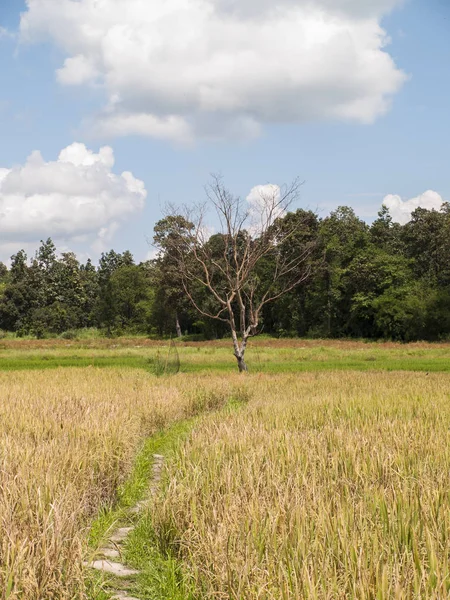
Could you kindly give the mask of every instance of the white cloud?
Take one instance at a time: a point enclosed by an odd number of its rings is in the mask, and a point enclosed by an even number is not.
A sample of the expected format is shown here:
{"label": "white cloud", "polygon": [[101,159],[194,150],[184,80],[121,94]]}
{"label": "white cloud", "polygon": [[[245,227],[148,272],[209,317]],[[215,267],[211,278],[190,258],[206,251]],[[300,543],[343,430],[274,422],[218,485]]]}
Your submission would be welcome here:
{"label": "white cloud", "polygon": [[414,198],[408,200],[404,200],[398,195],[389,195],[384,198],[383,205],[388,208],[393,220],[401,224],[405,224],[410,221],[412,212],[419,207],[430,210],[440,211],[444,202],[444,201],[440,194],[431,190],[429,190]]}
{"label": "white cloud", "polygon": [[319,8],[328,12],[338,14],[346,14],[351,16],[368,17],[378,17],[388,12],[396,6],[402,4],[397,0],[279,0],[274,3],[273,0],[215,0],[215,4],[222,10],[237,13],[248,16],[254,16],[274,12],[280,7],[295,7],[302,6],[306,8]]}
{"label": "white cloud", "polygon": [[280,200],[281,191],[279,186],[275,184],[266,184],[264,185],[258,185],[253,187],[246,199],[252,209],[259,212],[264,210],[268,205],[272,206]]}
{"label": "white cloud", "polygon": [[249,205],[248,229],[254,236],[258,236],[262,231],[266,229],[268,223],[273,223],[277,218],[282,217],[285,213],[284,207],[279,206],[281,198],[281,190],[279,186],[274,184],[266,184],[253,187],[246,199]]}
{"label": "white cloud", "polygon": [[156,259],[159,255],[160,252],[159,249],[155,248],[151,248],[147,253],[144,260],[146,261],[150,261]]}
{"label": "white cloud", "polygon": [[57,76],[60,83],[67,85],[80,85],[86,83],[90,83],[95,81],[99,75],[95,67],[95,64],[84,55],[79,55],[67,58],[64,63],[64,67],[57,70]]}
{"label": "white cloud", "polygon": [[33,152],[24,164],[10,169],[0,168],[0,248],[3,257],[8,249],[14,246],[16,252],[21,246],[38,243],[40,239],[50,236],[56,240],[77,243],[81,240],[91,244],[95,252],[104,249],[104,244],[111,241],[121,222],[142,209],[147,195],[143,182],[134,178],[131,173],[125,172],[120,175],[113,173],[114,155],[111,147],[102,147],[97,155],[83,144],[74,143],[61,151],[57,160],[45,162],[39,151]]}
{"label": "white cloud", "polygon": [[99,84],[104,86],[109,101],[102,114],[96,118],[96,130],[113,135],[139,134],[184,142],[197,138],[245,137],[258,135],[265,124],[289,123],[323,119],[350,120],[369,124],[389,109],[391,99],[405,80],[405,74],[398,69],[385,48],[389,40],[381,25],[381,18],[402,0],[77,0],[27,0],[28,9],[21,18],[21,40],[27,42],[52,39],[68,57],[56,75],[64,85]]}
{"label": "white cloud", "polygon": [[105,116],[97,123],[93,125],[94,130],[100,135],[124,136],[127,135],[142,135],[179,142],[188,143],[191,138],[191,131],[184,119],[178,116],[173,115],[162,117],[155,116],[151,114],[141,113],[124,115],[118,114],[113,114]]}

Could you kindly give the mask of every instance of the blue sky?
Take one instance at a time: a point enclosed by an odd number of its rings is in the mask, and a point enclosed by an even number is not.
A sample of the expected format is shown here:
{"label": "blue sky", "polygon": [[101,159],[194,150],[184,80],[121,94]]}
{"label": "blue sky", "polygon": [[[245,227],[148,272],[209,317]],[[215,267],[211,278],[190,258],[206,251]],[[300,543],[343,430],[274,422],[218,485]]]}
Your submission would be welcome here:
{"label": "blue sky", "polygon": [[[0,189],[0,261],[22,246],[30,251],[45,234],[56,238],[59,246],[95,257],[108,246],[120,251],[129,247],[139,261],[148,254],[147,240],[165,202],[188,203],[203,198],[203,188],[211,172],[221,172],[232,191],[245,197],[255,185],[288,182],[297,176],[305,180],[299,205],[317,210],[322,217],[339,205],[349,205],[368,222],[375,217],[386,195],[397,195],[405,202],[431,189],[436,195],[423,197],[423,204],[433,206],[437,197],[450,201],[448,170],[450,122],[449,112],[450,10],[445,2],[437,0],[410,0],[401,5],[392,0],[393,12],[381,9],[372,19],[384,29],[392,41],[384,50],[394,61],[396,70],[408,75],[390,95],[392,106],[383,114],[351,118],[331,116],[336,77],[330,72],[330,99],[324,100],[323,114],[315,114],[310,88],[303,93],[304,79],[267,103],[262,108],[250,89],[245,95],[246,114],[258,114],[258,131],[246,133],[247,123],[231,110],[220,108],[206,119],[197,105],[194,116],[177,103],[176,94],[189,94],[185,87],[176,88],[177,78],[169,73],[170,93],[156,99],[155,90],[124,88],[124,83],[105,84],[105,76],[126,79],[120,53],[106,57],[115,65],[93,79],[74,86],[72,70],[57,76],[66,59],[82,53],[88,60],[91,48],[58,39],[58,28],[68,27],[66,37],[75,36],[80,22],[71,22],[64,13],[52,16],[54,26],[40,24],[36,11],[45,12],[49,0],[30,0],[28,6],[18,0],[2,0],[0,7],[0,26],[6,30],[0,37],[0,170],[16,169],[14,182],[11,175]],[[32,207],[33,182],[39,167],[21,171],[32,151],[39,150],[46,164],[56,160],[61,150],[75,142],[83,143],[95,153],[106,144],[114,150],[115,166],[105,165],[105,170],[117,174],[92,225],[86,212],[77,214],[78,199],[70,198],[71,191],[64,184],[48,205],[41,183],[35,188],[44,209],[53,210],[55,201],[64,204],[50,219],[22,214]],[[172,103],[182,118],[195,125],[187,142],[170,133],[154,133],[153,125],[140,136],[139,123],[148,123],[142,115],[155,114],[157,104]],[[124,98],[119,116],[139,115],[137,127],[98,124],[106,113],[105,106],[118,89]],[[135,178],[144,182],[147,193],[145,201],[134,188],[123,191],[122,171],[131,171]],[[375,89],[382,88],[389,77],[394,78],[393,67],[380,67],[379,82],[376,71],[369,84]],[[29,38],[20,29],[20,14],[29,12]],[[354,14],[347,14],[339,19],[354,26]],[[142,59],[136,78],[146,73],[147,66]],[[169,32],[163,42],[171,52],[173,42]],[[122,202],[110,215],[107,202]],[[2,209],[11,211],[2,230]],[[359,76],[345,85],[356,87],[364,77]],[[261,95],[266,93],[260,79],[254,76]],[[327,59],[326,51],[320,54],[316,46],[314,51],[321,61]],[[267,79],[267,88],[279,85],[272,77]],[[26,191],[18,188],[27,177]],[[134,0],[136,14],[140,10],[139,0]],[[281,119],[272,104],[279,103]],[[302,113],[295,106],[304,99]],[[238,15],[232,18],[246,20],[248,15]],[[197,80],[189,81],[194,93]],[[232,95],[230,87],[219,92]],[[47,164],[46,177],[53,177]],[[183,0],[189,12],[190,0]],[[15,210],[14,202],[20,203],[20,210]],[[299,72],[294,63],[291,73]]]}

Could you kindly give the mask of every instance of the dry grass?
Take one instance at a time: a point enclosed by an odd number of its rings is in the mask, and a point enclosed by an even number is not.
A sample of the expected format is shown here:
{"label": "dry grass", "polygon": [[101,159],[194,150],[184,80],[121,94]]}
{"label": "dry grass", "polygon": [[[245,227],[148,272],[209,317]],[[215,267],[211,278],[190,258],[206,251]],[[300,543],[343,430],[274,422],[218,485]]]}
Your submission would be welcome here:
{"label": "dry grass", "polygon": [[167,493],[158,503],[154,523],[161,545],[170,542],[179,555],[201,598],[232,600],[369,599],[442,599],[450,596],[450,376],[441,374],[355,373],[348,372],[275,376],[249,376],[245,383],[255,396],[246,408],[236,413],[207,420],[179,450],[167,474]]}
{"label": "dry grass", "polygon": [[143,372],[127,370],[68,369],[49,372],[0,373],[0,596],[5,600],[72,600],[84,598],[82,563],[89,522],[100,506],[111,502],[119,485],[130,470],[133,459],[143,438],[167,424],[199,412],[207,402],[219,404],[228,396],[229,386],[225,381],[208,394],[208,382],[202,384],[206,392],[199,393],[199,383],[194,377],[188,380],[157,380]]}
{"label": "dry grass", "polygon": [[[114,350],[124,348],[155,348],[168,347],[169,343],[167,340],[155,340],[144,337],[127,337],[111,338],[96,337],[67,340],[58,338],[44,339],[5,338],[0,340],[0,350],[18,351],[37,350],[63,350],[68,348],[77,349],[87,349]],[[260,336],[250,340],[248,348],[297,349],[330,348],[339,349],[343,351],[352,350],[363,350],[372,349],[391,350],[412,349],[432,350],[439,349],[450,350],[450,342],[413,342],[406,344],[398,342],[368,341],[345,339],[341,340],[325,339],[275,338],[265,336]],[[204,348],[215,349],[224,348],[229,349],[233,347],[230,339],[197,342],[173,340],[179,348]]]}
{"label": "dry grass", "polygon": [[222,406],[231,395],[250,402],[241,410],[206,418],[196,428],[168,465],[167,494],[157,501],[154,523],[161,544],[172,543],[197,589],[197,597],[207,600],[393,599],[442,599],[450,596],[450,376],[445,374],[328,372],[276,375],[182,375],[169,379],[157,379],[140,370],[85,369],[0,373],[0,597],[6,600],[85,600],[82,564],[89,524],[101,505],[112,503],[118,486],[125,479],[143,439],[167,424]]}

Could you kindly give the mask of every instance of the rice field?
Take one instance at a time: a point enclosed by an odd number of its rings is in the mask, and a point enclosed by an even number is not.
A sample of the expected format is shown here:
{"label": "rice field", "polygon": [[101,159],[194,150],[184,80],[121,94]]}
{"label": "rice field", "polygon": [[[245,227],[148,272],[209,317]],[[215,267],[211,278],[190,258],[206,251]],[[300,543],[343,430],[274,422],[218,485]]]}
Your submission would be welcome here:
{"label": "rice field", "polygon": [[[6,600],[105,600],[109,595],[91,595],[88,570],[84,565],[100,514],[116,504],[141,449],[151,436],[195,416],[187,436],[179,439],[168,453],[162,487],[149,513],[143,515],[126,549],[127,564],[143,571],[132,592],[139,600],[233,600],[442,599],[450,596],[450,373],[426,371],[406,372],[379,369],[374,360],[423,364],[448,359],[449,345],[368,345],[356,343],[263,342],[257,347],[263,367],[244,377],[238,375],[228,346],[219,343],[182,346],[179,354],[186,371],[172,377],[154,377],[147,361],[164,347],[156,344],[138,346],[135,340],[115,346],[99,342],[93,347],[62,347],[60,343],[16,342],[0,350],[0,360],[22,361],[21,368],[0,371],[0,597]],[[26,369],[25,356],[42,363],[71,356],[70,367]],[[102,355],[118,364],[103,368],[82,362]],[[144,361],[141,368],[123,364],[124,355]],[[358,370],[342,366],[357,359],[370,367]],[[170,585],[165,583],[161,564],[170,565]],[[293,371],[285,365],[311,365]]]}
{"label": "rice field", "polygon": [[[3,600],[73,600],[86,598],[83,559],[86,553],[90,525],[100,508],[113,504],[118,489],[130,472],[133,460],[144,439],[169,424],[186,418],[207,408],[208,395],[202,394],[195,377],[183,382],[157,380],[141,370],[61,369],[50,372],[45,371],[0,373],[0,588]],[[227,398],[229,385],[223,381],[212,397],[218,405]],[[208,384],[204,382],[202,388],[208,390]]]}
{"label": "rice field", "polygon": [[442,374],[368,373],[349,372],[254,377],[246,380],[253,399],[240,411],[207,419],[178,450],[166,473],[166,485],[151,520],[159,546],[167,551],[168,546],[181,563],[190,598],[244,600],[346,599],[440,599],[450,597],[450,377]]}

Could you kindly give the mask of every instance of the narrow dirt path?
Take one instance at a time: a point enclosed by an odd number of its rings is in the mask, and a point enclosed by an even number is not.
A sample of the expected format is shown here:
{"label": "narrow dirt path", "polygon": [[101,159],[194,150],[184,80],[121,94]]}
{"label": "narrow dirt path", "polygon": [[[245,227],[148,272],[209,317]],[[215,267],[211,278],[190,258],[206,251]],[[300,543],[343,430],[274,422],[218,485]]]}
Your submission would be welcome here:
{"label": "narrow dirt path", "polygon": [[[119,580],[123,580],[123,586],[111,590],[112,596],[112,600],[140,600],[129,595],[125,588],[130,580],[137,576],[140,572],[127,566],[120,561],[123,553],[123,546],[129,534],[134,530],[134,526],[117,528],[110,537],[107,544],[96,552],[97,560],[84,565],[88,567],[114,576]],[[151,481],[149,497],[145,500],[139,502],[129,511],[130,515],[134,515],[138,514],[147,507],[153,496],[159,488],[164,460],[163,455],[155,454]]]}

